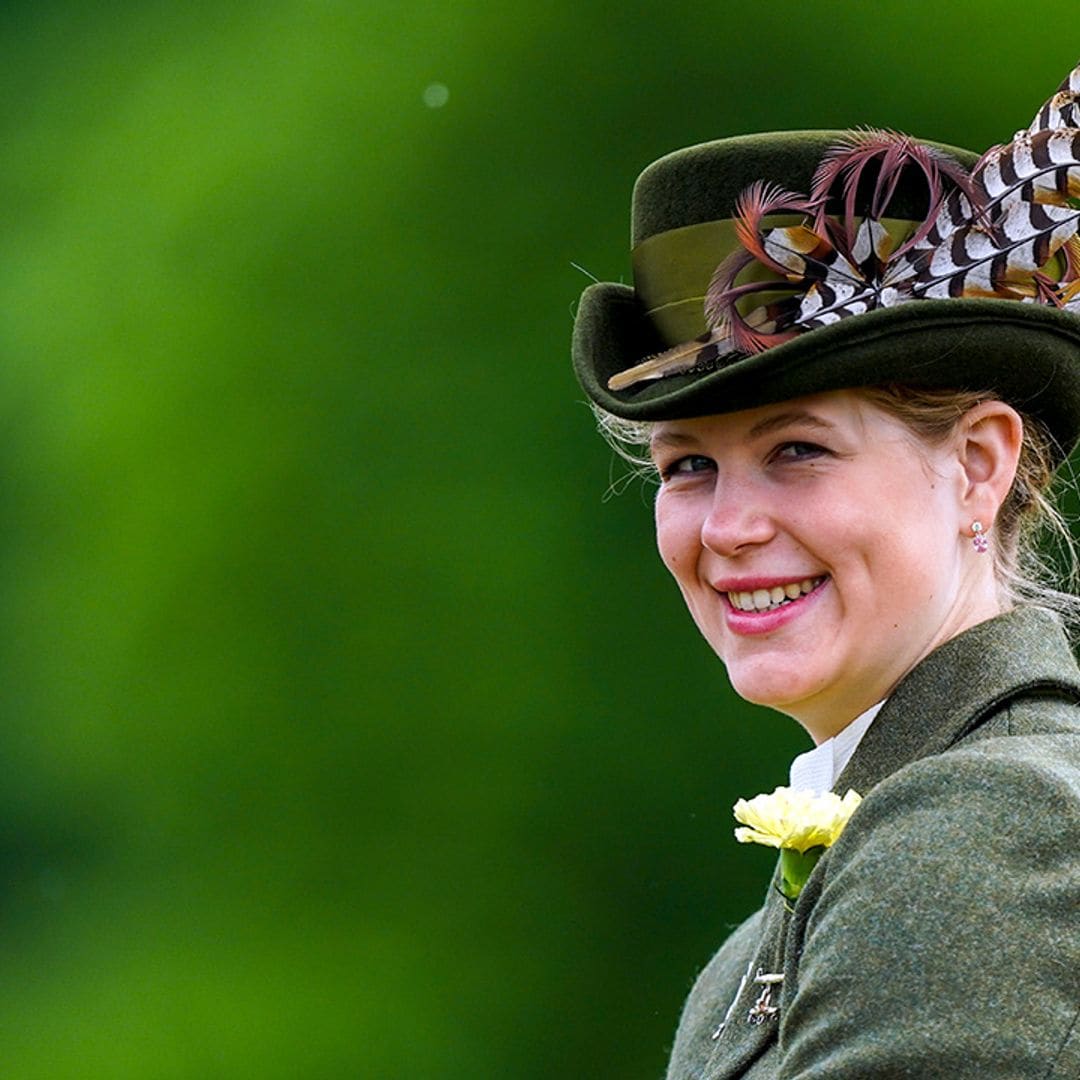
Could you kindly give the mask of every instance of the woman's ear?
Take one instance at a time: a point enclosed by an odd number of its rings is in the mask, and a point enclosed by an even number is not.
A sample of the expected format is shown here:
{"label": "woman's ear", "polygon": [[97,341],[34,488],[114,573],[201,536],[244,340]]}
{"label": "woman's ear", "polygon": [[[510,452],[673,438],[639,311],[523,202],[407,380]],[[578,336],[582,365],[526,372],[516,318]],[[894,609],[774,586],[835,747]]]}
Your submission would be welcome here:
{"label": "woman's ear", "polygon": [[989,529],[1011,488],[1016,474],[1023,438],[1023,423],[1018,413],[1005,402],[994,400],[974,406],[961,419],[957,429],[959,458],[963,471],[965,486],[963,498],[965,512],[971,519],[980,521]]}

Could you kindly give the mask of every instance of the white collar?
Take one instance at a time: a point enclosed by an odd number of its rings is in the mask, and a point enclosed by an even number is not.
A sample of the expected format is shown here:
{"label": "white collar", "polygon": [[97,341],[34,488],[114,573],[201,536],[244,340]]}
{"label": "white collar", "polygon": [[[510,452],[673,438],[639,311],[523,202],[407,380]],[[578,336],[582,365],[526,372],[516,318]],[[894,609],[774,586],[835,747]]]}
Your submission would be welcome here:
{"label": "white collar", "polygon": [[789,774],[791,788],[801,790],[813,790],[817,795],[830,791],[884,703],[883,700],[868,709],[834,736],[809,751],[799,755],[792,761]]}

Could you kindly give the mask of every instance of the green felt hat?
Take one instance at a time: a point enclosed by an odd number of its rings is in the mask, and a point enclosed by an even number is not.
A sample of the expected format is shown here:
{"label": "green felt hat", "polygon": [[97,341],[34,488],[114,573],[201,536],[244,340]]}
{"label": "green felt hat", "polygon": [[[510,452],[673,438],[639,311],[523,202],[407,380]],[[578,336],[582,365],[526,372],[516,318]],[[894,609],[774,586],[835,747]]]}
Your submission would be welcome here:
{"label": "green felt hat", "polygon": [[[984,298],[916,299],[846,317],[752,354],[713,349],[712,363],[612,391],[610,377],[707,331],[703,301],[716,266],[740,246],[733,226],[737,198],[753,181],[769,181],[795,192],[808,192],[824,155],[851,133],[812,131],[739,136],[680,150],[653,163],[637,178],[632,201],[632,256],[634,287],[600,282],[585,289],[576,314],[572,355],[580,384],[593,401],[615,416],[639,420],[673,419],[729,412],[828,390],[895,383],[921,387],[989,390],[1045,423],[1065,456],[1080,436],[1080,317],[1050,304]],[[884,223],[907,232],[926,219],[930,204],[927,183],[916,169],[904,168]],[[965,150],[928,143],[970,170],[978,156]],[[828,213],[843,213],[842,203],[828,203]]]}

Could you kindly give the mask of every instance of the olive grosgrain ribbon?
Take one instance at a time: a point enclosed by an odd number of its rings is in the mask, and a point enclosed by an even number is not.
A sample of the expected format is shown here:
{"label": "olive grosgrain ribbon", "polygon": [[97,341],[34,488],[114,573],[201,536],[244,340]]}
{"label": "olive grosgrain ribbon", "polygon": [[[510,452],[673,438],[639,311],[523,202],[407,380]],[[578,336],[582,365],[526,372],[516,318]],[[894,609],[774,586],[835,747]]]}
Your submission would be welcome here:
{"label": "olive grosgrain ribbon", "polygon": [[[736,231],[736,219],[721,219],[688,226],[656,234],[639,243],[631,253],[634,287],[645,311],[666,345],[673,346],[694,339],[705,332],[704,299],[712,274],[727,255],[740,246]],[[881,222],[897,246],[913,233],[918,223],[906,219],[883,218]],[[761,263],[752,263],[740,277],[741,282],[777,280],[783,286],[783,279]],[[781,228],[801,224],[805,215],[777,214],[763,218],[762,228]],[[770,293],[758,293],[750,302],[760,304],[770,299]]]}

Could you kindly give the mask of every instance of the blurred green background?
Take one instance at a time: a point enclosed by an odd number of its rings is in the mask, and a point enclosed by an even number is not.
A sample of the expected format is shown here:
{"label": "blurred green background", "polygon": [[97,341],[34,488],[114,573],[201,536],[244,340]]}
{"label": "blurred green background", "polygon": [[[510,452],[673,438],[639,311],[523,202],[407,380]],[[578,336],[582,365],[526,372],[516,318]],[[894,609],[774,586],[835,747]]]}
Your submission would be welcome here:
{"label": "blurred green background", "polygon": [[604,500],[619,467],[596,437],[567,361],[573,303],[586,280],[571,262],[608,281],[627,276],[628,191],[638,170],[663,152],[720,135],[771,128],[876,124],[983,148],[1023,126],[1078,58],[1077,37],[1000,2],[620,5],[603,2],[53,2],[0,5],[3,243],[0,273],[0,1073],[9,1078],[658,1078],[691,976],[764,889],[770,858],[732,843],[730,803],[784,780],[788,758],[809,744],[789,720],[736,704],[653,552],[647,486]]}

